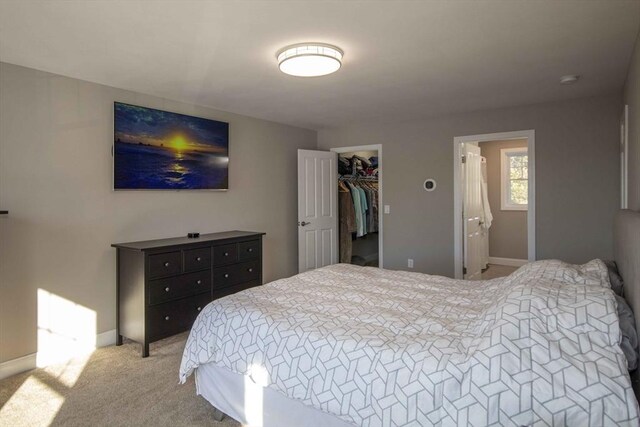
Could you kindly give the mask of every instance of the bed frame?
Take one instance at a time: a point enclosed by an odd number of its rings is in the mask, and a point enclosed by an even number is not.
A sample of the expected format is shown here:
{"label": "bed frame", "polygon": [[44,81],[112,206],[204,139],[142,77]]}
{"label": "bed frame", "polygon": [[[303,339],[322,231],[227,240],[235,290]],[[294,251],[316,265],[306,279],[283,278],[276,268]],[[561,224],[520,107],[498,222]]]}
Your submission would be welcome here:
{"label": "bed frame", "polygon": [[[640,337],[640,212],[629,210],[620,210],[616,215],[614,223],[614,258],[624,283],[624,296],[634,312],[636,327]],[[636,397],[640,396],[640,377],[639,373],[640,369],[636,369],[631,375],[632,382]]]}

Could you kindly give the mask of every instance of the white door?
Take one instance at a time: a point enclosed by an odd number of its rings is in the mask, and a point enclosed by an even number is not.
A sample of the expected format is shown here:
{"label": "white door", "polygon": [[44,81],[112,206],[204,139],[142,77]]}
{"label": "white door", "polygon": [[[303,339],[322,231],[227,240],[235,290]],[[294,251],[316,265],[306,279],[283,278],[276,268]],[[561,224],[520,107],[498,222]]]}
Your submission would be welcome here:
{"label": "white door", "polygon": [[463,158],[464,183],[463,190],[463,211],[464,261],[464,278],[470,280],[481,280],[483,251],[483,239],[480,221],[482,209],[481,188],[481,161],[480,148],[476,145],[465,143],[462,150]]}
{"label": "white door", "polygon": [[298,235],[299,273],[324,266],[337,263],[338,259],[337,237],[338,233],[337,186],[337,154],[333,152],[298,150]]}

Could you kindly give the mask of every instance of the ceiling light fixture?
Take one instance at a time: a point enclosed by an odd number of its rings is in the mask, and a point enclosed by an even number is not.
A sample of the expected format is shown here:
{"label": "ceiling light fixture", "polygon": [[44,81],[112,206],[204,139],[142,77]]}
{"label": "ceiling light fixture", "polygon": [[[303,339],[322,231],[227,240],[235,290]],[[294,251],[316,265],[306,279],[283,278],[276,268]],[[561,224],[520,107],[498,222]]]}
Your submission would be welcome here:
{"label": "ceiling light fixture", "polygon": [[579,80],[580,76],[578,75],[565,75],[560,78],[560,83],[564,85],[574,84],[575,83]]}
{"label": "ceiling light fixture", "polygon": [[278,52],[277,57],[279,68],[284,73],[295,76],[308,77],[322,76],[336,72],[341,66],[344,53],[342,50],[335,46],[319,43],[302,43],[288,46]]}

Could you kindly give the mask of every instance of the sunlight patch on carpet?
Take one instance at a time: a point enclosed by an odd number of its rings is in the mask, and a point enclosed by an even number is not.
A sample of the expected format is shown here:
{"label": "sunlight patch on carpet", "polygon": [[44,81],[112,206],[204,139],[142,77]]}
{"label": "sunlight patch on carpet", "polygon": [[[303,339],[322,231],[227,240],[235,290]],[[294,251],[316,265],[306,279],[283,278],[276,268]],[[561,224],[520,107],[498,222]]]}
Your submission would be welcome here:
{"label": "sunlight patch on carpet", "polygon": [[[49,426],[55,418],[58,412],[64,403],[65,398],[47,384],[34,376],[30,376],[11,397],[7,402],[0,410],[0,419],[8,419],[11,414],[20,414],[20,419],[21,425],[38,426]],[[38,396],[38,399],[33,399],[33,396]]]}

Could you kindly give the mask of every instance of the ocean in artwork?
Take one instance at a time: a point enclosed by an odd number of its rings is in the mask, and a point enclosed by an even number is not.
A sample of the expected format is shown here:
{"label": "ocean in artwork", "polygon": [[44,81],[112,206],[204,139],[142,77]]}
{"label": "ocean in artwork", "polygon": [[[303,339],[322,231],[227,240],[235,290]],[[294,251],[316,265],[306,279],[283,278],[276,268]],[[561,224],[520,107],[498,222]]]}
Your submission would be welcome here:
{"label": "ocean in artwork", "polygon": [[119,103],[115,103],[114,116],[114,189],[164,189],[169,190],[192,189],[228,189],[228,123]]}

